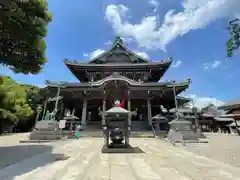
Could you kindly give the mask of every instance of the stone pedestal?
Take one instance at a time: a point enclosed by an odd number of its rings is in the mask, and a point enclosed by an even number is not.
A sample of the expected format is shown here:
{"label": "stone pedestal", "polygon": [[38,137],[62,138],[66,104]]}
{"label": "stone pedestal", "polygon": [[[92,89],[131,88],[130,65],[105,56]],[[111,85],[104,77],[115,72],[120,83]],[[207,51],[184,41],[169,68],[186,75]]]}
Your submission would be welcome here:
{"label": "stone pedestal", "polygon": [[196,130],[196,134],[198,138],[202,138],[203,139],[207,137],[205,136],[199,126]]}
{"label": "stone pedestal", "polygon": [[178,118],[180,119],[176,119],[170,122],[169,121],[170,127],[170,129],[167,136],[168,140],[174,143],[177,142],[185,143],[186,142],[198,142],[198,137],[197,135],[192,128],[191,122],[188,121],[183,118]]}
{"label": "stone pedestal", "polygon": [[61,132],[58,131],[58,123],[57,121],[49,120],[41,120],[43,121],[38,121],[35,126],[34,130],[30,133],[30,140],[54,140],[61,139],[62,135],[61,136]]}

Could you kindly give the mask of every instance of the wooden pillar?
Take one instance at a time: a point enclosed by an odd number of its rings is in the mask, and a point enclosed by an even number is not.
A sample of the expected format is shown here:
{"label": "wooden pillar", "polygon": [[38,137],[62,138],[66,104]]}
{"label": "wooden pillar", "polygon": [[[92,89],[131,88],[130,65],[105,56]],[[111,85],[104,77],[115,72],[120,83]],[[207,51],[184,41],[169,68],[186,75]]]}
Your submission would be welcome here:
{"label": "wooden pillar", "polygon": [[102,125],[105,126],[106,124],[105,114],[106,108],[106,101],[104,97],[103,101],[102,114]]}
{"label": "wooden pillar", "polygon": [[42,120],[46,119],[45,118],[46,111],[48,100],[49,99],[45,99],[44,104],[44,106],[42,116]]}
{"label": "wooden pillar", "polygon": [[[130,92],[128,92],[128,102],[127,107],[128,105],[128,111],[131,112],[131,101],[130,96]],[[128,126],[131,126],[131,113],[128,115]]]}
{"label": "wooden pillar", "polygon": [[84,127],[86,124],[87,110],[87,100],[85,97],[83,100],[82,111],[82,116],[81,123]]}
{"label": "wooden pillar", "polygon": [[127,107],[129,112],[127,122],[125,124],[125,147],[128,147],[129,145],[129,139],[130,133],[131,127],[130,129],[131,125],[131,115],[132,117],[131,110],[131,104],[130,91],[128,91],[127,102]]}
{"label": "wooden pillar", "polygon": [[149,97],[147,100],[147,104],[148,118],[148,125],[151,126],[152,126],[152,117],[151,106],[151,102]]}
{"label": "wooden pillar", "polygon": [[102,108],[102,115],[101,113],[102,119],[102,126],[106,126],[106,120],[105,116],[106,108],[106,94],[104,89],[103,101]]}
{"label": "wooden pillar", "polygon": [[234,118],[234,120],[236,127],[236,134],[237,132],[240,136],[240,132],[239,128],[238,123],[237,124],[238,119]]}
{"label": "wooden pillar", "polygon": [[88,113],[88,119],[87,117],[88,123],[89,124],[91,124],[92,116],[92,112],[90,110]]}

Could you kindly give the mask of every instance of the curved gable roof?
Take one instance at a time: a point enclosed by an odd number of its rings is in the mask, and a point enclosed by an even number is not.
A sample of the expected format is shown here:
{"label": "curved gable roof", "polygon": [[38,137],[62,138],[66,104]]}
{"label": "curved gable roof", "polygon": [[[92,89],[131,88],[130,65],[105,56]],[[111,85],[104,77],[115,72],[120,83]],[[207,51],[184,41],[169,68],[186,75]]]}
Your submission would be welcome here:
{"label": "curved gable roof", "polygon": [[147,63],[150,61],[148,60],[147,59],[140,56],[128,49],[127,48],[124,44],[123,39],[122,41],[121,37],[117,36],[114,41],[110,49],[109,50],[102,53],[90,60],[85,63],[97,63],[98,65],[98,61],[101,59],[105,59],[106,57],[106,56],[110,55],[113,50],[117,48],[118,49],[122,49],[124,54],[127,55],[130,63],[133,63],[134,60],[137,60],[137,62],[142,63]]}

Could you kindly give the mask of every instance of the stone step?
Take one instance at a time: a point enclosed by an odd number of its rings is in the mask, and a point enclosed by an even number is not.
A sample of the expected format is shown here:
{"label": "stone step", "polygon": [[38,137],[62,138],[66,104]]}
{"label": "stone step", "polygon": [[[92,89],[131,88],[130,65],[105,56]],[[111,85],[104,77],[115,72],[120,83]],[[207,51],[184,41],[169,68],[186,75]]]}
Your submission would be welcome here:
{"label": "stone step", "polygon": [[132,124],[131,128],[132,126],[132,131],[135,131],[146,130],[146,123],[144,122],[134,122],[133,120]]}
{"label": "stone step", "polygon": [[130,135],[130,137],[135,138],[154,138],[155,136],[152,131],[132,131]]}
{"label": "stone step", "polygon": [[[103,137],[103,132],[98,130],[97,132],[97,130],[89,131],[83,130],[85,131],[80,131],[80,137]],[[66,132],[65,134],[68,138],[69,139],[76,139],[75,134],[74,136],[75,132],[70,132],[67,134]]]}
{"label": "stone step", "polygon": [[23,143],[44,143],[51,142],[60,141],[58,140],[22,140],[18,142]]}
{"label": "stone step", "polygon": [[[64,137],[68,137],[68,139],[74,139],[76,138],[74,134],[75,134],[74,132],[70,131],[66,131],[58,132],[60,131],[54,132],[50,131],[38,132],[40,131],[35,131],[30,134],[30,140],[54,140],[61,139]],[[130,137],[135,138],[153,138],[155,137],[152,131],[146,131],[140,130],[142,131],[133,131],[130,133]],[[80,132],[80,137],[103,137],[103,132],[100,130],[85,130]]]}
{"label": "stone step", "polygon": [[81,137],[103,137],[103,132],[102,131],[98,131],[94,130],[96,131],[81,131]]}
{"label": "stone step", "polygon": [[168,133],[168,131],[156,131],[155,134],[156,137],[162,138],[166,138]]}
{"label": "stone step", "polygon": [[55,131],[34,131],[30,133],[29,138],[31,140],[57,140],[62,138],[62,136],[63,136],[61,132]]}
{"label": "stone step", "polygon": [[[131,132],[130,137],[133,138],[153,138],[155,137],[153,133],[151,132],[153,131],[133,131],[135,132]],[[81,131],[80,135],[81,133],[80,137],[103,137],[103,132],[101,131]],[[70,139],[75,138],[74,134],[69,134],[68,137]]]}

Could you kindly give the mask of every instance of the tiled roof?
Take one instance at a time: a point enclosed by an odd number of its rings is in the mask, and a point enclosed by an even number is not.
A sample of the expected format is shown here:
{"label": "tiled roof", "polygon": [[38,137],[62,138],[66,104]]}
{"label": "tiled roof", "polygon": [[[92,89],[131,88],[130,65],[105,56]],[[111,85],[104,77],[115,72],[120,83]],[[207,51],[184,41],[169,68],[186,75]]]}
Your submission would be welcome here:
{"label": "tiled roof", "polygon": [[223,117],[215,117],[214,119],[217,121],[235,121],[231,118]]}
{"label": "tiled roof", "polygon": [[236,123],[237,123],[237,126],[240,126],[240,121],[239,121],[235,122],[234,122],[227,126],[234,127],[236,127]]}
{"label": "tiled roof", "polygon": [[240,100],[236,100],[229,102],[219,107],[219,109],[221,109],[228,110],[233,108],[238,107],[240,106]]}
{"label": "tiled roof", "polygon": [[112,75],[105,78],[94,82],[82,83],[76,83],[60,82],[46,81],[45,84],[50,87],[55,87],[59,86],[64,87],[89,87],[102,85],[104,83],[108,81],[117,80],[121,80],[125,81],[131,85],[136,86],[163,86],[170,87],[177,86],[175,87],[187,86],[190,84],[191,80],[188,79],[184,81],[179,83],[171,82],[146,82],[148,83],[140,82],[136,81],[120,75],[114,76],[113,77]]}

